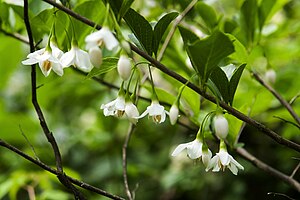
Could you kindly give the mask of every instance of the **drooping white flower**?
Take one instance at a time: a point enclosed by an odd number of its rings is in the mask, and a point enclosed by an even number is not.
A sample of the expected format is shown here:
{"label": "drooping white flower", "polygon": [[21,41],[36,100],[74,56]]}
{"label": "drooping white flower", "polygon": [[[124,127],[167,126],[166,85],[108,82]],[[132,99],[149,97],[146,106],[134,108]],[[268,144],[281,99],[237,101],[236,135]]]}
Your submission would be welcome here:
{"label": "drooping white flower", "polygon": [[77,68],[83,71],[84,72],[89,72],[92,70],[93,66],[90,60],[89,55],[86,51],[81,50],[76,44],[72,44],[70,51],[66,52],[61,58],[60,60],[63,67],[68,67],[72,65],[76,68]]}
{"label": "drooping white flower", "polygon": [[51,45],[51,48],[43,48],[32,53],[28,54],[27,59],[23,61],[22,60],[22,64],[27,65],[32,65],[38,63],[41,70],[45,77],[47,77],[50,73],[53,68],[53,71],[60,76],[64,75],[63,74],[63,69],[61,64],[59,60],[62,54],[61,50],[57,48],[58,47],[53,44],[49,44]]}
{"label": "drooping white flower", "polygon": [[98,47],[96,46],[89,49],[89,54],[90,60],[94,67],[95,66],[97,68],[99,68],[101,66],[102,62],[102,50]]}
{"label": "drooping white flower", "polygon": [[166,115],[166,114],[170,114],[164,109],[164,106],[160,105],[158,101],[157,100],[153,100],[150,106],[147,107],[146,111],[139,116],[138,119],[143,117],[149,114],[149,117],[153,117],[152,118],[155,123],[161,123],[165,121]]}
{"label": "drooping white flower", "polygon": [[179,116],[179,111],[176,101],[171,107],[169,112],[170,122],[172,125],[175,125]]}
{"label": "drooping white flower", "polygon": [[121,78],[125,81],[129,79],[131,72],[131,63],[128,57],[124,55],[121,55],[118,61],[117,66],[117,70]]}
{"label": "drooping white flower", "polygon": [[101,27],[103,28],[98,31],[94,32],[88,35],[85,39],[86,44],[86,48],[89,49],[92,47],[96,46],[100,46],[104,45],[108,50],[112,50],[113,48],[117,47],[119,43],[115,37],[110,30],[106,27]]}
{"label": "drooping white flower", "polygon": [[139,116],[139,112],[137,108],[131,101],[127,101],[125,105],[125,114],[127,117],[132,123],[136,124],[138,120],[137,117]]}
{"label": "drooping white flower", "polygon": [[125,109],[125,98],[122,96],[118,96],[116,99],[106,104],[102,104],[100,108],[101,109],[103,109],[103,112],[105,116],[113,116],[122,117],[124,115]]}
{"label": "drooping white flower", "polygon": [[227,151],[226,146],[223,140],[221,140],[219,152],[211,159],[206,169],[206,171],[212,169],[213,172],[217,172],[221,170],[220,169],[223,171],[227,168],[229,168],[231,172],[235,175],[237,175],[238,171],[238,169],[244,170],[243,166],[236,161]]}
{"label": "drooping white flower", "polygon": [[273,84],[275,83],[276,79],[276,72],[272,69],[270,69],[266,71],[265,75],[265,79],[268,83]]}
{"label": "drooping white flower", "polygon": [[212,157],[212,153],[209,148],[208,148],[206,144],[203,144],[202,149],[202,161],[205,167],[207,168],[210,161]]}
{"label": "drooping white flower", "polygon": [[200,158],[202,155],[202,147],[203,143],[198,139],[195,139],[194,141],[186,143],[181,144],[177,146],[171,155],[173,156],[177,156],[180,153],[185,149],[187,149],[187,154],[189,158],[194,159]]}
{"label": "drooping white flower", "polygon": [[216,135],[221,139],[225,139],[227,137],[229,128],[227,119],[221,114],[217,114],[214,118],[213,120],[213,124],[215,132]]}

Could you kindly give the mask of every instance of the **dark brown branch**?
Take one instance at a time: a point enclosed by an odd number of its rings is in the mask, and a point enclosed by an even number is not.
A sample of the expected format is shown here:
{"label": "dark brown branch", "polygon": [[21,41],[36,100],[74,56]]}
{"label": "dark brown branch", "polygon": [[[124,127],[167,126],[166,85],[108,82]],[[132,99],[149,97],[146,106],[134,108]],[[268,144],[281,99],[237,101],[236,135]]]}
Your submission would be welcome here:
{"label": "dark brown branch", "polygon": [[[47,124],[42,111],[39,105],[37,97],[36,88],[37,88],[36,81],[36,65],[32,65],[31,70],[32,68],[31,75],[31,84],[32,102],[39,119],[40,123],[40,127],[41,126],[46,137],[48,141],[51,145],[54,153],[56,164],[57,169],[58,173],[57,176],[61,183],[66,187],[71,190],[74,195],[75,199],[84,200],[85,198],[81,192],[75,187],[73,185],[66,176],[63,171],[63,168],[61,156],[57,143],[53,135],[50,131]],[[29,20],[28,9],[28,0],[24,0],[24,21],[26,28],[27,31],[30,48],[31,53],[35,51],[34,41],[33,38],[30,24]]]}
{"label": "dark brown branch", "polygon": [[[259,122],[245,115],[239,111],[230,106],[223,102],[220,102],[220,106],[239,119],[245,122],[259,130],[280,144],[300,152],[300,145],[296,143],[289,140],[283,138],[276,133]],[[169,69],[164,65],[155,59],[150,56],[145,52],[139,49],[134,45],[130,44],[132,50],[150,62],[157,68],[166,74],[180,82],[185,84],[189,81],[183,77],[175,72]],[[65,12],[76,19],[90,26],[95,27],[99,29],[103,28],[101,26],[88,19],[57,3],[52,0],[42,0],[52,5]],[[189,82],[187,85],[190,88],[206,99],[216,104],[216,99],[212,96],[208,94],[195,85]]]}
{"label": "dark brown branch", "polygon": [[[1,146],[8,149],[24,158],[25,159],[40,167],[45,170],[55,175],[58,175],[59,173],[58,171],[50,167],[39,160],[35,159],[27,154],[26,154],[17,148],[11,145],[0,139],[0,146]],[[67,179],[74,184],[75,184],[80,187],[90,191],[115,200],[125,200],[125,199],[116,195],[114,195],[98,188],[81,181],[66,175]]]}
{"label": "dark brown branch", "polygon": [[267,83],[260,77],[258,73],[252,71],[252,74],[257,81],[269,91],[275,96],[278,100],[288,111],[298,124],[300,125],[300,118],[295,112],[291,106],[276,90]]}
{"label": "dark brown branch", "polygon": [[275,169],[266,164],[258,159],[252,155],[247,151],[243,148],[237,148],[236,151],[238,154],[244,158],[249,161],[254,165],[262,170],[267,172],[273,176],[278,178],[280,179],[289,185],[290,185],[299,192],[300,192],[300,186],[299,182],[298,182],[291,177],[286,175]]}

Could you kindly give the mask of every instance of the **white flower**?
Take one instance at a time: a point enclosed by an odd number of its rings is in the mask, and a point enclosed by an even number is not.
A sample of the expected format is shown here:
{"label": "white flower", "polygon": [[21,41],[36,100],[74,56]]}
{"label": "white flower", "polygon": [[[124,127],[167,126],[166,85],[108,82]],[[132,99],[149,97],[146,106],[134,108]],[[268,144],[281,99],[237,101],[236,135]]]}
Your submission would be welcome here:
{"label": "white flower", "polygon": [[101,66],[102,62],[102,50],[98,47],[93,47],[89,49],[89,54],[90,60],[94,67],[95,66],[97,68],[99,68]]}
{"label": "white flower", "polygon": [[237,175],[238,171],[238,169],[244,170],[243,166],[238,163],[225,149],[220,149],[219,153],[216,153],[216,154],[210,161],[206,170],[207,171],[211,169],[211,167],[213,172],[217,172],[221,170],[220,169],[223,171],[227,168],[229,168],[231,172],[235,175]]}
{"label": "white flower", "polygon": [[127,117],[132,123],[136,124],[138,120],[137,117],[139,116],[139,112],[136,106],[130,101],[128,101],[127,103],[126,101],[125,108],[125,113]]}
{"label": "white flower", "polygon": [[177,104],[178,103],[174,103],[171,107],[169,112],[170,122],[172,125],[175,125],[177,121],[179,114],[179,110]]}
{"label": "white flower", "polygon": [[102,104],[100,108],[103,109],[104,115],[107,116],[111,116],[116,115],[118,117],[122,117],[124,115],[125,109],[125,98],[122,96],[118,96],[116,99],[106,104]]}
{"label": "white flower", "polygon": [[177,146],[171,155],[173,156],[177,156],[180,153],[185,149],[187,149],[187,154],[189,158],[194,159],[200,158],[202,155],[202,145],[203,145],[201,141],[197,139],[194,140],[194,141],[186,143],[181,144]]}
{"label": "white flower", "polygon": [[56,47],[56,46],[52,44],[51,47],[53,48],[51,51],[51,48],[43,48],[32,53],[28,54],[27,58],[29,59],[22,61],[22,64],[27,65],[32,65],[38,63],[41,70],[45,77],[47,77],[50,73],[52,68],[54,72],[60,76],[64,75],[63,74],[63,69],[59,59],[62,54],[61,50]]}
{"label": "white flower", "polygon": [[149,114],[149,117],[153,117],[152,118],[155,123],[161,123],[165,121],[166,115],[166,114],[170,114],[166,111],[165,112],[164,106],[161,106],[158,101],[154,100],[153,100],[150,106],[147,107],[146,111],[139,116],[138,119],[143,117]]}
{"label": "white flower", "polygon": [[215,132],[216,135],[221,139],[225,139],[227,137],[229,128],[228,126],[228,122],[226,118],[221,114],[219,114],[215,116],[213,120],[213,124]]}
{"label": "white flower", "polygon": [[131,72],[131,63],[128,57],[124,55],[121,55],[118,61],[117,65],[117,69],[120,76],[124,81],[128,80],[130,76]]}
{"label": "white flower", "polygon": [[92,33],[85,38],[85,42],[87,43],[86,48],[89,49],[94,46],[102,46],[103,43],[105,46],[108,50],[111,50],[117,46],[118,46],[119,43],[115,37],[112,33],[107,27],[103,27],[102,29],[93,33]]}
{"label": "white flower", "polygon": [[212,153],[209,148],[205,145],[203,145],[202,148],[202,161],[205,167],[207,168],[210,161],[212,157]]}
{"label": "white flower", "polygon": [[268,83],[273,84],[275,83],[276,79],[276,72],[272,69],[270,69],[266,71],[265,75],[265,79]]}
{"label": "white flower", "polygon": [[61,63],[63,66],[64,67],[68,67],[72,65],[77,68],[83,71],[84,72],[89,72],[92,70],[93,66],[91,62],[90,61],[89,54],[86,52],[80,49],[75,45],[72,45],[71,50],[65,53],[61,58]]}

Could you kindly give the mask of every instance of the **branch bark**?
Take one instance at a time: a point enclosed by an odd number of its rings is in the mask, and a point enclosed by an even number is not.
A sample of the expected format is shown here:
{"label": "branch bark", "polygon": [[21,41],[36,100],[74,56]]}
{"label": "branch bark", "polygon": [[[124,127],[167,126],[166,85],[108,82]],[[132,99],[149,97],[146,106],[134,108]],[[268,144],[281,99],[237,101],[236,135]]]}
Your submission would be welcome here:
{"label": "branch bark", "polygon": [[[13,152],[19,155],[30,162],[53,174],[56,175],[60,174],[59,173],[58,171],[50,167],[39,160],[35,159],[27,154],[23,152],[17,148],[11,145],[0,139],[0,146],[1,146],[12,151]],[[84,182],[71,177],[66,175],[66,177],[69,181],[78,186],[82,188],[101,195],[107,197],[111,199],[118,200],[125,200],[125,199],[116,195],[109,193],[108,192],[103,190]]]}
{"label": "branch bark", "polygon": [[[57,143],[52,133],[49,129],[42,111],[40,107],[38,102],[36,88],[37,88],[36,81],[36,65],[32,65],[31,68],[31,87],[32,99],[32,103],[39,119],[41,128],[42,128],[45,135],[53,150],[55,158],[57,171],[57,176],[60,182],[67,188],[72,191],[73,195],[74,195],[75,199],[81,200],[85,200],[85,197],[83,195],[67,178],[63,170],[63,168],[61,156]],[[35,51],[34,42],[30,25],[28,11],[28,0],[24,0],[24,21],[28,35],[30,50],[31,53]]]}
{"label": "branch bark", "polygon": [[252,74],[257,81],[269,91],[275,96],[278,100],[288,111],[298,124],[300,125],[300,118],[296,113],[288,102],[272,87],[261,78],[258,73],[252,71]]}

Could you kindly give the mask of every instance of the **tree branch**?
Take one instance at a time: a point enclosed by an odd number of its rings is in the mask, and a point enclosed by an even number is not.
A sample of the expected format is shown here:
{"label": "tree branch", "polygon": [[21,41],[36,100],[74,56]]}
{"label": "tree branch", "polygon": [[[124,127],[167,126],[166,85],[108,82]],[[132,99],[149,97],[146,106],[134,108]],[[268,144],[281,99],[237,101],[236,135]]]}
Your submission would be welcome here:
{"label": "tree branch", "polygon": [[253,71],[252,70],[252,74],[257,81],[269,91],[275,96],[278,100],[288,111],[298,124],[300,125],[300,118],[295,112],[291,106],[277,91],[262,79],[259,75],[259,74]]}
{"label": "tree branch", "polygon": [[244,158],[249,161],[255,166],[267,172],[273,176],[278,178],[280,179],[292,187],[299,192],[300,192],[300,183],[291,177],[286,175],[279,171],[275,169],[258,159],[249,153],[246,149],[242,148],[237,148],[236,151],[238,154]]}
{"label": "tree branch", "polygon": [[[239,111],[230,106],[223,102],[220,102],[219,105],[233,115],[239,119],[245,122],[254,127],[280,144],[300,152],[300,145],[296,143],[283,138],[276,133],[259,122],[245,115]],[[212,96],[208,94],[192,83],[180,75],[173,71],[169,69],[164,65],[155,59],[150,56],[145,52],[139,49],[134,45],[130,43],[131,49],[145,59],[152,63],[152,65],[159,69],[166,74],[180,82],[184,84],[188,82],[187,86],[203,97],[211,102],[216,104],[216,99]],[[101,26],[88,19],[57,3],[52,0],[42,0],[52,5],[65,12],[76,19],[92,27],[96,27],[97,29],[101,29]]]}
{"label": "tree branch", "polygon": [[[40,122],[40,126],[41,126],[46,137],[48,141],[51,145],[54,153],[56,164],[57,172],[58,172],[57,176],[61,183],[66,187],[71,190],[74,195],[75,199],[84,200],[85,198],[81,192],[75,187],[73,185],[69,180],[64,173],[63,168],[61,156],[59,149],[59,148],[53,135],[50,131],[47,124],[42,111],[39,105],[37,97],[36,88],[37,88],[36,83],[36,65],[32,65],[31,70],[31,83],[32,103],[38,116]],[[24,0],[24,21],[26,28],[30,47],[30,51],[31,53],[35,51],[34,42],[30,25],[28,11],[28,0]]]}
{"label": "tree branch", "polygon": [[[35,159],[27,154],[23,152],[17,148],[11,145],[0,139],[0,146],[1,146],[8,149],[34,164],[51,173],[55,175],[58,175],[59,173],[58,171],[50,167],[39,160]],[[125,200],[125,199],[116,195],[114,195],[98,188],[81,181],[66,175],[66,178],[71,182],[82,188],[101,195],[107,197],[111,199],[118,200]]]}

